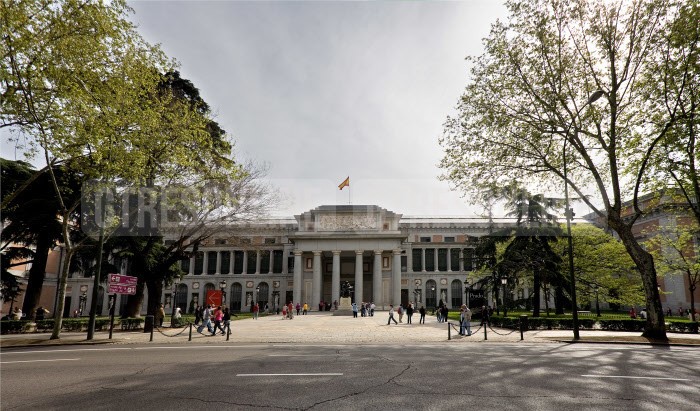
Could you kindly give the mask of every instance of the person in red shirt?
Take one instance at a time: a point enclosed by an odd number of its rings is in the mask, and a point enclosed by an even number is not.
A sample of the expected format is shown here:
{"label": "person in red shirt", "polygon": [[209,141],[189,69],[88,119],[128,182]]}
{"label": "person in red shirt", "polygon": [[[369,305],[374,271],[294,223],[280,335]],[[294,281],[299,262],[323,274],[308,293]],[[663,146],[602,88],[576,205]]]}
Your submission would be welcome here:
{"label": "person in red shirt", "polygon": [[258,320],[259,307],[258,303],[255,303],[253,307],[253,315],[254,319]]}

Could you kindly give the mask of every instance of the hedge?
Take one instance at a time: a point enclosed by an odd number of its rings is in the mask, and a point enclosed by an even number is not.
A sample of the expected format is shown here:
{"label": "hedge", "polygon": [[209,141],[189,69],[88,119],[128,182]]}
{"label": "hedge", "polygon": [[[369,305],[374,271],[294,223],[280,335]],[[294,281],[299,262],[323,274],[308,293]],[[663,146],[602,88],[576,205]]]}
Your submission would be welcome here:
{"label": "hedge", "polygon": [[[32,322],[26,321],[12,321],[0,321],[0,331],[2,334],[26,332],[31,332]],[[87,330],[89,318],[66,318],[62,320],[62,330],[78,332]],[[115,319],[115,327],[119,326],[120,322],[127,325],[128,329],[137,329],[142,327],[143,319],[132,318],[132,319]],[[54,324],[54,319],[39,320],[35,322],[37,332],[47,332],[53,330]],[[95,330],[100,331],[109,329],[109,318],[97,318],[95,321]]]}
{"label": "hedge", "polygon": [[[591,330],[598,329],[608,331],[622,331],[643,332],[646,320],[632,319],[604,319],[598,320],[585,318],[579,320],[579,329],[584,330]],[[566,318],[527,317],[527,330],[564,330],[573,329],[573,319]],[[670,332],[685,333],[698,333],[698,322],[694,322],[678,320],[671,320],[666,322],[666,330]],[[490,317],[491,324],[502,328],[519,329],[519,317],[504,317],[495,315]]]}

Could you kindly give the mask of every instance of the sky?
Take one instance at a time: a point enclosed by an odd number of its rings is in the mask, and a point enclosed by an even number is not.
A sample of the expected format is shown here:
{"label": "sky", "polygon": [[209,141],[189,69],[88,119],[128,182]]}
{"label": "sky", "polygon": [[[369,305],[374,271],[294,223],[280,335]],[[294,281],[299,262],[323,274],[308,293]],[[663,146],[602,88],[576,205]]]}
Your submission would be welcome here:
{"label": "sky", "polygon": [[[470,205],[445,182],[437,180],[441,172],[437,165],[444,154],[438,143],[447,116],[452,114],[468,80],[468,65],[465,56],[482,54],[482,38],[487,36],[492,22],[506,17],[506,8],[497,0],[453,2],[248,2],[140,1],[130,3],[135,12],[132,17],[147,42],[158,43],[169,56],[178,60],[182,76],[192,81],[212,108],[219,123],[235,139],[235,156],[267,165],[270,182],[280,190],[280,200],[272,214],[288,217],[324,204],[375,204],[404,215],[478,215],[481,209]],[[337,186],[349,175],[351,187],[340,191]]]}

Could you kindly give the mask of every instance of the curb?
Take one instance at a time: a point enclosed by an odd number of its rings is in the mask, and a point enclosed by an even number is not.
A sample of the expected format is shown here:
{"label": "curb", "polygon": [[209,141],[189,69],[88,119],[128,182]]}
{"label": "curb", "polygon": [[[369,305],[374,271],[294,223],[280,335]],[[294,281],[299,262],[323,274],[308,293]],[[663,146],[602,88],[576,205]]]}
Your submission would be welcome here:
{"label": "curb", "polygon": [[674,343],[670,342],[666,343],[660,342],[641,342],[619,341],[610,340],[594,341],[578,340],[551,338],[545,337],[541,339],[546,339],[550,341],[571,344],[599,344],[622,345],[629,345],[652,346],[662,346],[666,347],[670,346],[691,347],[700,347],[700,341],[698,344],[682,343]]}
{"label": "curb", "polygon": [[0,349],[4,350],[8,349],[17,348],[42,347],[69,346],[72,345],[95,345],[116,344],[121,343],[124,341],[113,339],[114,340],[82,341],[63,341],[59,340],[40,340],[36,343],[22,342],[15,344],[0,344]]}

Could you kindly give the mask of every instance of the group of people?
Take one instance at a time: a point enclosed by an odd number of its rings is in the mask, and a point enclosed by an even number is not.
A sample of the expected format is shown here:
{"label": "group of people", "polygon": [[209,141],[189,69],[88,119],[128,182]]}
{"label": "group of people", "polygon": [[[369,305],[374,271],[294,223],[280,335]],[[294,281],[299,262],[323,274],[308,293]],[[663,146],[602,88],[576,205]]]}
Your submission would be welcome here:
{"label": "group of people", "polygon": [[[691,313],[691,309],[689,308],[685,309],[685,310],[681,307],[679,307],[677,312],[679,317],[687,316],[687,318],[691,321],[696,321],[700,320],[700,314],[697,309],[694,309],[692,315]],[[666,315],[669,317],[673,315],[671,308],[667,308]]]}
{"label": "group of people", "polygon": [[353,313],[353,317],[358,318],[358,311],[362,317],[374,316],[374,312],[376,307],[376,305],[372,302],[367,303],[362,301],[359,307],[357,303],[353,303],[352,306]]}
{"label": "group of people", "polygon": [[[394,311],[394,306],[390,305],[389,313],[389,317],[387,325],[390,325],[392,321],[397,325],[399,323],[403,323],[403,316],[406,315],[407,317],[407,324],[412,324],[412,317],[415,313],[415,309],[412,302],[409,302],[405,308],[400,304]],[[419,324],[425,324],[425,317],[426,311],[422,304],[418,311],[420,315]],[[399,319],[398,323],[394,317],[395,311],[398,315]]]}
{"label": "group of people", "polygon": [[[296,310],[297,315],[299,315],[301,308],[301,307],[300,303],[297,303],[295,307],[291,301],[286,305],[282,305],[282,319],[293,319],[294,317],[294,312],[295,308]],[[307,307],[307,305],[305,302],[304,306]],[[305,315],[307,310],[305,310],[304,313]]]}
{"label": "group of people", "polygon": [[[214,307],[210,305],[207,305],[203,307],[198,307],[195,311],[195,325],[198,325],[197,332],[202,334],[205,326],[212,336],[216,335],[218,329],[222,335],[226,335],[226,331],[223,326],[230,328],[231,315],[236,316],[235,314],[230,313],[228,306],[223,308],[220,306]],[[212,318],[214,322],[212,326]]]}

